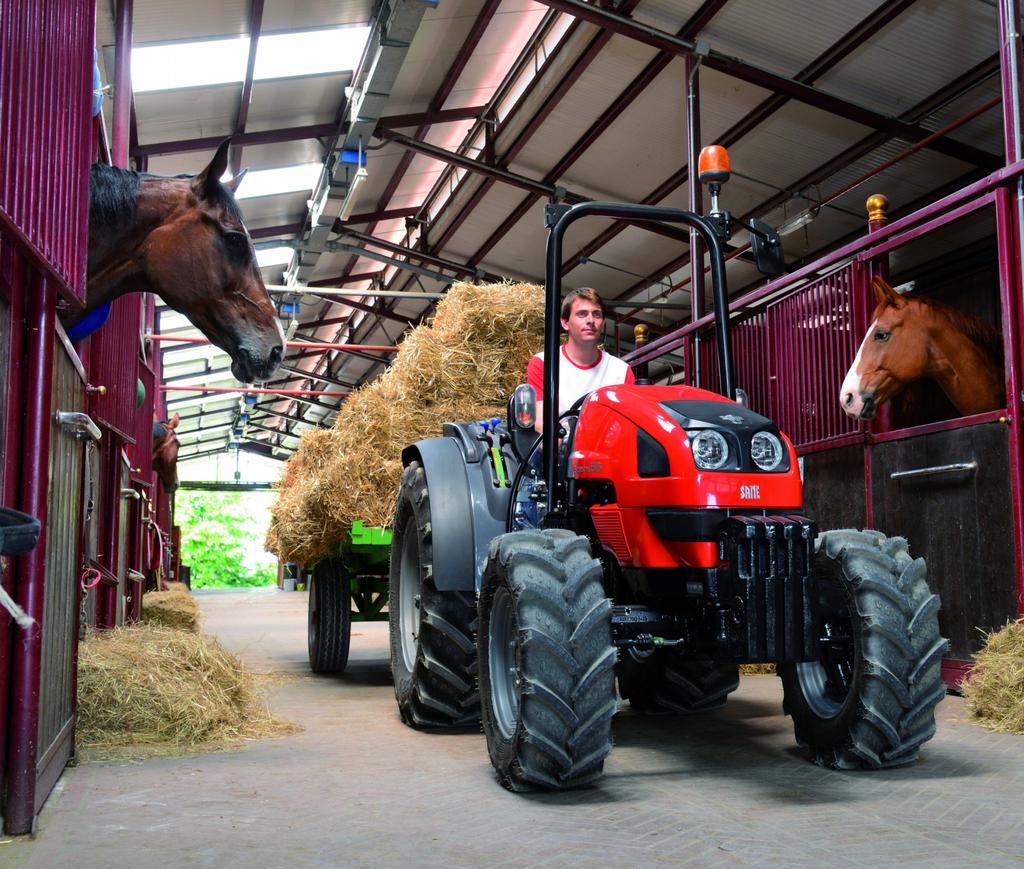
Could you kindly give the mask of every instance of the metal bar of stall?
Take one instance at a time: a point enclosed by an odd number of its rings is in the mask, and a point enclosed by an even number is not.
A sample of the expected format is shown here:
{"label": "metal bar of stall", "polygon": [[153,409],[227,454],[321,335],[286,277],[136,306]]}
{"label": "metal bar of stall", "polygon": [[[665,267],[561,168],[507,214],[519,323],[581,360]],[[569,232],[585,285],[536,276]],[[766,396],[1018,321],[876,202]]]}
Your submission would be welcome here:
{"label": "metal bar of stall", "polygon": [[[888,224],[876,236],[859,238],[794,271],[730,301],[729,311],[738,311],[770,296],[784,292],[801,280],[814,278],[818,273],[831,266],[859,253],[873,242],[880,242],[931,217],[1014,180],[1024,172],[1024,159],[995,172],[907,216]],[[653,358],[668,350],[677,348],[683,337],[710,324],[713,320],[712,315],[706,315],[697,321],[670,332],[637,351],[625,355],[624,360],[631,364]]]}
{"label": "metal bar of stall", "polygon": [[130,63],[132,36],[134,0],[118,0],[117,5],[115,28],[115,75],[113,101],[114,105],[113,130],[113,165],[123,168],[128,168],[130,136],[131,84],[131,74]]}
{"label": "metal bar of stall", "polygon": [[1016,354],[1020,352],[1024,325],[1021,320],[1022,313],[1019,294],[1017,264],[1019,260],[1015,247],[1014,212],[1010,191],[1002,189],[997,191],[996,208],[996,225],[1001,301],[1003,308],[1003,343],[1008,409],[1010,474],[1015,535],[1014,550],[1017,575],[1018,613],[1024,613],[1024,504],[1024,427],[1019,409],[1023,400],[1020,360]]}
{"label": "metal bar of stall", "polygon": [[53,375],[56,287],[48,278],[33,271],[28,283],[26,361],[24,390],[25,418],[22,448],[22,498],[19,509],[39,519],[42,529],[36,547],[28,554],[19,558],[16,565],[16,601],[35,623],[26,629],[22,641],[13,644],[10,722],[8,753],[5,831],[12,834],[30,833],[35,812],[36,769],[39,719],[39,683],[41,671],[42,639],[41,631],[44,605],[46,535],[48,512],[48,467],[52,422],[50,414],[51,391]]}

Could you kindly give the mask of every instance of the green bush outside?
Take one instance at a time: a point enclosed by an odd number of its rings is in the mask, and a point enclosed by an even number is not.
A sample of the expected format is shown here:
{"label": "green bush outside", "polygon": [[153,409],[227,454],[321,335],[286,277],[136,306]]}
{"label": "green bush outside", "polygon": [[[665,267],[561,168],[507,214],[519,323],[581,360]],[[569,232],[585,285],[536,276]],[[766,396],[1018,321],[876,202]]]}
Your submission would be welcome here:
{"label": "green bush outside", "polygon": [[269,509],[277,493],[263,492],[212,492],[192,490],[178,490],[175,500],[175,521],[181,528],[182,563],[190,567],[192,588],[217,588],[262,586],[276,584],[277,559],[264,551],[264,541],[269,519]]}

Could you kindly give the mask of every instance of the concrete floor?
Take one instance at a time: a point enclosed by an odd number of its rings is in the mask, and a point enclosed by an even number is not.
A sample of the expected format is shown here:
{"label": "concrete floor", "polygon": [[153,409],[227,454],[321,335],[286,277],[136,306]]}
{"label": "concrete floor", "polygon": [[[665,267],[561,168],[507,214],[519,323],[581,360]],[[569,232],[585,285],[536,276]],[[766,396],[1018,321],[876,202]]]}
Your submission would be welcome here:
{"label": "concrete floor", "polygon": [[386,624],[356,625],[349,673],[342,677],[313,677],[307,670],[305,646],[306,594],[264,590],[198,593],[206,630],[258,669],[285,675],[272,686],[271,705],[277,713],[305,727],[301,734],[253,743],[242,751],[131,763],[85,764],[68,770],[44,809],[35,839],[2,840],[0,866],[148,867],[463,866],[1003,866],[1024,864],[1024,739],[987,732],[965,721],[962,700],[950,696],[939,706],[939,733],[912,768],[880,773],[842,774],[813,767],[796,750],[776,677],[746,677],[723,711],[700,719],[644,718],[625,709],[615,720],[616,745],[599,785],[578,792],[521,796],[503,791],[494,780],[481,734],[441,735],[417,733],[400,724],[390,684]]}

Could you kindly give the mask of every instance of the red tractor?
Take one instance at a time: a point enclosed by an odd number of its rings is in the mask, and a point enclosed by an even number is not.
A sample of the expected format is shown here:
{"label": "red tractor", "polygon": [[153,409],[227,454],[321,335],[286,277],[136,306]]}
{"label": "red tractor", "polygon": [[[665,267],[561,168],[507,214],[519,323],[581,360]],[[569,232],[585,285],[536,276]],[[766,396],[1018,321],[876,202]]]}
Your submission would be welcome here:
{"label": "red tractor", "polygon": [[[784,685],[784,707],[814,762],[833,768],[885,768],[911,763],[934,732],[934,708],[945,694],[939,666],[947,644],[938,629],[939,600],[928,588],[925,562],[910,557],[905,540],[870,531],[819,531],[802,512],[802,485],[795,449],[773,422],[734,400],[723,247],[736,223],[749,231],[758,268],[769,274],[782,270],[778,235],[758,220],[742,224],[717,205],[727,167],[702,165],[701,180],[712,185],[709,217],[675,209],[591,202],[573,206],[548,205],[545,359],[558,359],[562,238],[570,224],[584,216],[683,223],[697,230],[710,252],[722,395],[686,386],[626,385],[600,388],[557,419],[558,401],[544,401],[543,437],[535,433],[533,388],[520,386],[510,401],[508,420],[445,424],[442,436],[408,446],[395,515],[390,578],[391,659],[398,705],[404,722],[416,728],[467,727],[482,719],[489,753],[501,783],[512,790],[571,788],[601,775],[620,696],[640,711],[700,712],[718,708],[738,685],[738,664],[774,662]],[[545,369],[545,395],[558,395],[558,365]]]}

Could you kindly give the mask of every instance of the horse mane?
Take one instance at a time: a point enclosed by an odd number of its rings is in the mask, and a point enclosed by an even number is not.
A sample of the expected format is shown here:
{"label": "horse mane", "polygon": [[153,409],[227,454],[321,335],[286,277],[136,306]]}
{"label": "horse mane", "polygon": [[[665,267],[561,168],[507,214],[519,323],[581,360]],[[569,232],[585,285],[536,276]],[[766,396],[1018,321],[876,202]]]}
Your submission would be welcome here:
{"label": "horse mane", "polygon": [[949,305],[932,299],[918,296],[912,298],[944,316],[952,326],[966,336],[991,358],[996,365],[1003,368],[1003,339],[1001,333],[987,322],[976,316],[964,313]]}
{"label": "horse mane", "polygon": [[[102,164],[93,164],[90,171],[90,224],[94,226],[119,227],[131,222],[135,216],[141,184],[144,179],[168,177],[136,172]],[[221,207],[228,215],[239,223],[244,223],[240,208],[231,191],[218,181],[207,190],[207,197]],[[184,174],[169,177],[185,180],[196,176]]]}
{"label": "horse mane", "polygon": [[129,223],[135,216],[140,185],[140,173],[102,164],[93,164],[90,171],[90,192],[89,215],[91,225],[115,227]]}

